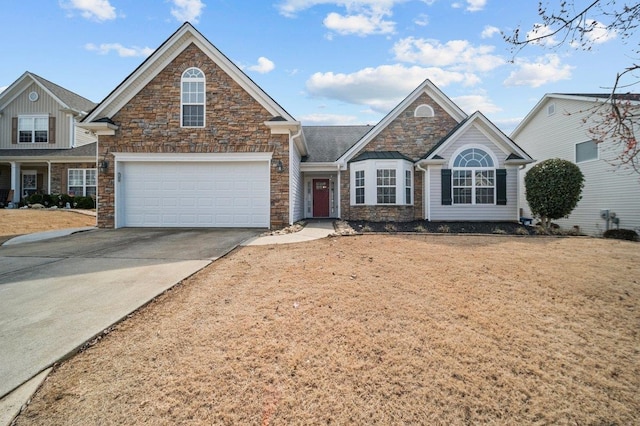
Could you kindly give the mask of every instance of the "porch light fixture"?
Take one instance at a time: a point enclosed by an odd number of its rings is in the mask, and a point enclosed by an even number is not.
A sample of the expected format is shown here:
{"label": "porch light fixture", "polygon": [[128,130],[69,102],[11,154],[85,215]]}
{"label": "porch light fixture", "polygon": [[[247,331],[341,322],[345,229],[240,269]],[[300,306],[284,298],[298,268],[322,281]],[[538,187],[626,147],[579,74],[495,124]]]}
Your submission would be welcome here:
{"label": "porch light fixture", "polygon": [[281,160],[277,160],[275,163],[276,170],[278,173],[282,173],[284,170],[283,164]]}
{"label": "porch light fixture", "polygon": [[108,160],[104,160],[99,163],[100,172],[101,171],[102,173],[106,173],[107,169],[108,171],[109,164]]}

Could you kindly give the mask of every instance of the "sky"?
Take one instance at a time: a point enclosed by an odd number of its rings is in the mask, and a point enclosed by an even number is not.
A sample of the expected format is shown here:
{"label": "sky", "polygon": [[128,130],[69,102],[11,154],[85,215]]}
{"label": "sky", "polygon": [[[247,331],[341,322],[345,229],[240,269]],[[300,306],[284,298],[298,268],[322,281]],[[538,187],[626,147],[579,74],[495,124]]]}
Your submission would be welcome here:
{"label": "sky", "polygon": [[[616,74],[630,62],[628,45],[614,32],[597,31],[591,50],[586,51],[552,40],[514,52],[500,34],[511,34],[518,26],[525,33],[539,22],[537,1],[481,0],[23,0],[3,2],[0,53],[0,90],[4,89],[28,70],[96,102],[102,100],[187,20],[298,121],[305,125],[376,124],[427,77],[469,115],[479,110],[508,135],[546,93],[591,93],[609,91]],[[589,2],[576,0],[577,6]]]}

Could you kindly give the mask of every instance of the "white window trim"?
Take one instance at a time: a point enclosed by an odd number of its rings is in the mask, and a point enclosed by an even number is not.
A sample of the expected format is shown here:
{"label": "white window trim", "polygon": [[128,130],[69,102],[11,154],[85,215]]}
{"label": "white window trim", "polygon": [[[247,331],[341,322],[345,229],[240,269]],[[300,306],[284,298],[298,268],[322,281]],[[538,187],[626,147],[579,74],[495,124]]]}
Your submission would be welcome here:
{"label": "white window trim", "polygon": [[[363,169],[359,169],[361,170],[355,170],[354,173],[354,204],[357,205],[364,205],[366,200],[366,180],[367,174],[365,170]],[[357,197],[357,190],[362,188],[363,192],[363,198],[361,203],[358,202]],[[362,185],[358,185],[357,183],[358,179],[357,174],[360,172],[364,173],[363,174],[363,179]]]}
{"label": "white window trim", "polygon": [[[95,188],[97,193],[97,169],[93,168],[71,168],[67,170],[67,194],[70,194],[70,187],[82,187],[82,194],[74,193],[74,196],[81,196],[85,197],[87,193],[87,188]],[[72,171],[82,171],[82,181],[83,179],[82,185],[71,185],[71,181],[70,176]],[[95,180],[96,178],[96,185],[87,185],[87,177],[88,171],[93,171],[96,175]]]}
{"label": "white window trim", "polygon": [[[180,81],[180,123],[181,127],[186,128],[202,128],[206,127],[206,76],[202,70],[196,67],[189,67],[182,73]],[[203,103],[187,103],[183,102],[183,84],[185,81],[184,75],[190,70],[194,70],[194,69],[202,73],[203,77],[201,78],[192,78],[186,79],[190,82],[202,82],[204,90],[203,93]],[[183,121],[184,115],[183,109],[185,105],[202,105],[203,109],[203,122],[202,126],[188,126],[184,125]]]}
{"label": "white window trim", "polygon": [[[413,171],[413,163],[409,161],[400,159],[396,160],[382,160],[370,159],[351,163],[349,167],[350,171],[350,206],[395,206],[414,205],[415,194],[413,193],[415,174]],[[377,203],[377,169],[394,169],[396,172],[396,203]],[[364,171],[365,175],[365,203],[355,204],[355,171]],[[405,189],[405,173],[408,169],[411,173],[412,204],[406,204]]]}
{"label": "white window trim", "polygon": [[[18,144],[48,144],[50,140],[49,127],[49,115],[45,114],[25,114],[18,116],[17,130],[16,139]],[[20,142],[20,130],[21,132],[20,124],[20,120],[26,118],[33,119],[33,126],[31,130],[32,136],[32,140],[29,142]],[[47,137],[47,142],[35,142],[35,119],[39,119],[38,118],[42,119],[46,119],[47,123],[46,127]]]}
{"label": "white window trim", "polygon": [[424,104],[420,104],[414,111],[414,117],[419,118],[425,118],[434,117],[435,113],[433,109],[430,105]]}
{"label": "white window trim", "polygon": [[[463,145],[455,151],[449,162],[449,166],[452,171],[451,197],[453,206],[486,206],[497,205],[497,173],[496,171],[499,167],[499,163],[495,155],[487,146],[475,144]],[[455,160],[462,152],[472,148],[480,150],[488,154],[492,161],[493,165],[492,167],[475,167],[471,168],[467,167],[454,167]],[[471,171],[472,186],[471,187],[471,203],[455,203],[454,188],[460,188],[453,185],[454,171]],[[475,175],[476,171],[493,171],[493,187],[486,186],[482,187],[475,186]],[[476,188],[493,188],[493,203],[476,203]]]}
{"label": "white window trim", "polygon": [[555,103],[549,103],[547,106],[546,110],[547,112],[547,116],[551,116],[555,115],[556,111],[556,107]]}
{"label": "white window trim", "polygon": [[[405,188],[404,195],[404,201],[405,205],[412,205],[415,200],[413,199],[415,198],[413,188],[413,177],[414,175],[413,170],[409,169],[405,169],[404,172],[405,173],[404,180],[404,190]],[[411,194],[411,199],[407,201],[407,189],[409,190],[409,194]],[[407,172],[409,175],[409,183],[407,186]]]}
{"label": "white window trim", "polygon": [[[592,140],[588,140],[584,141],[578,142],[574,144],[574,162],[577,164],[582,164],[597,161],[600,159],[600,144],[596,143]],[[578,161],[577,157],[577,153],[578,145],[580,145],[588,142],[592,142],[595,144],[596,148],[596,158],[592,158],[587,160],[579,161]]]}

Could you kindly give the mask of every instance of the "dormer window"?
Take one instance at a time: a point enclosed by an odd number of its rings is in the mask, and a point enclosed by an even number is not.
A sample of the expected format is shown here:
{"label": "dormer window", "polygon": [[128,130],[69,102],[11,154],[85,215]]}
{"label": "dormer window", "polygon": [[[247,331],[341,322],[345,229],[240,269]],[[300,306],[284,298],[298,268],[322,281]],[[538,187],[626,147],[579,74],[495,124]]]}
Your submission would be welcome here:
{"label": "dormer window", "polygon": [[414,117],[434,117],[434,111],[432,107],[426,104],[421,104],[415,109],[414,113]]}
{"label": "dormer window", "polygon": [[181,127],[204,127],[205,123],[205,75],[199,68],[189,68],[182,74],[181,83]]}

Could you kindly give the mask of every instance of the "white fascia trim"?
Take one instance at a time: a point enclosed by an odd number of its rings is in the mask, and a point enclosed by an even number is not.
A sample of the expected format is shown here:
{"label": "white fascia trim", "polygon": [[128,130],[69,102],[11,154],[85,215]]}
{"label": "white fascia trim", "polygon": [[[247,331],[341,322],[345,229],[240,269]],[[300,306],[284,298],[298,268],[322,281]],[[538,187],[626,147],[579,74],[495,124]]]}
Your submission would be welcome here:
{"label": "white fascia trim", "polygon": [[446,159],[428,159],[423,160],[419,160],[416,164],[420,169],[422,165],[442,165],[447,163]]}
{"label": "white fascia trim", "polygon": [[333,162],[316,162],[306,163],[302,162],[300,167],[302,172],[330,172],[334,173],[337,169],[337,163]]}
{"label": "white fascia trim", "polygon": [[271,134],[289,134],[293,132],[297,133],[300,129],[301,124],[299,121],[295,121],[265,121],[264,124],[271,130]]}
{"label": "white fascia trim", "polygon": [[77,127],[87,130],[99,136],[102,135],[115,135],[115,131],[119,128],[118,126],[110,123],[102,122],[89,122],[85,123],[77,123]]}
{"label": "white fascia trim", "polygon": [[270,161],[273,155],[273,152],[239,153],[136,153],[112,152],[117,162],[253,162]]}
{"label": "white fascia trim", "polygon": [[[105,114],[111,116],[121,109],[134,96],[173,61],[192,42],[205,53],[227,74],[268,111],[274,116],[281,116],[289,121],[293,121],[292,117],[249,78],[234,64],[189,24],[185,23],[179,32],[175,33],[171,38],[167,40],[131,75],[122,83],[120,87],[104,100],[85,120],[89,122],[96,119]],[[132,86],[138,88],[132,91]]]}
{"label": "white fascia trim", "polygon": [[76,163],[95,162],[96,158],[94,156],[88,157],[71,157],[67,158],[61,157],[45,157],[42,156],[38,157],[1,157],[0,163],[10,162],[14,162],[23,164],[28,163]]}

